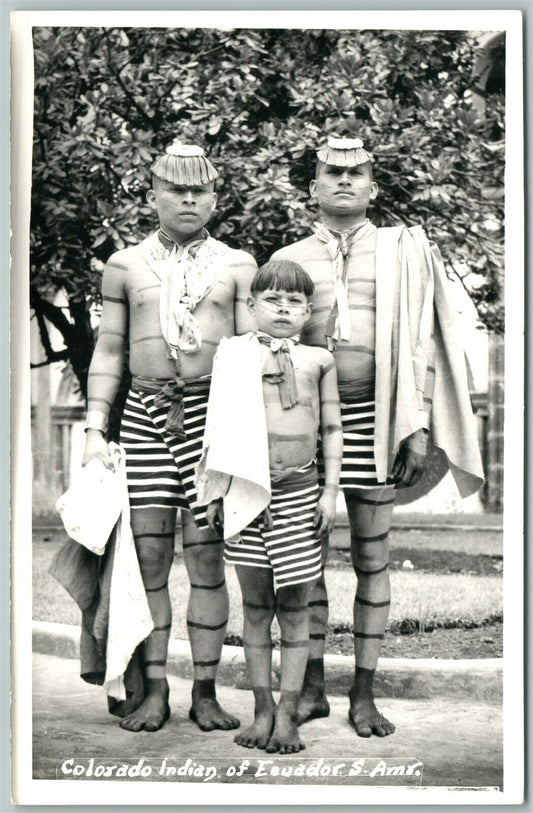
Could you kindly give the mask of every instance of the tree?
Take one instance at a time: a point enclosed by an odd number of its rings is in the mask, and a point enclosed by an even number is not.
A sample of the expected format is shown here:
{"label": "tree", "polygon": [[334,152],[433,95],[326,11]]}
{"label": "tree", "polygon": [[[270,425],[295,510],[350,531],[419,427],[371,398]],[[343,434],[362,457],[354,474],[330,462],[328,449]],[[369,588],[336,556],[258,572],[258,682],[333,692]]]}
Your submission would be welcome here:
{"label": "tree", "polygon": [[[476,39],[467,32],[251,29],[34,28],[35,98],[31,246],[31,297],[48,361],[68,357],[85,394],[87,369],[94,343],[87,310],[99,302],[101,270],[112,251],[136,242],[156,225],[145,200],[152,160],[175,138],[203,144],[221,172],[218,208],[209,230],[215,237],[251,252],[261,264],[274,250],[305,235],[315,215],[307,191],[317,147],[329,133],[360,135],[376,158],[375,176],[382,189],[371,215],[377,224],[421,223],[440,246],[450,274],[457,273],[474,300],[481,319],[490,330],[502,331],[501,281],[503,270],[503,98],[495,93],[483,117],[471,105],[472,68],[476,51]],[[47,339],[47,319],[61,331],[66,348],[54,350]],[[51,294],[63,288],[69,300],[69,318],[51,303]]]}

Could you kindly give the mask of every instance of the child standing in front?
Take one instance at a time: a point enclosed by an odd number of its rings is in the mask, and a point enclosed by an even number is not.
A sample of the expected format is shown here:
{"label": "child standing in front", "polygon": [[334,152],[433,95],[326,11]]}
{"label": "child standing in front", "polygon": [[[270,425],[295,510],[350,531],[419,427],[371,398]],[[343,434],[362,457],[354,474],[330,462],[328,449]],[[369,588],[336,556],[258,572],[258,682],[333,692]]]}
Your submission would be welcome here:
{"label": "child standing in front", "polygon": [[[298,701],[303,682],[309,646],[308,595],[321,572],[321,537],[330,532],[334,524],[342,451],[342,434],[335,362],[329,350],[299,344],[299,335],[311,313],[310,299],[314,286],[309,276],[297,263],[282,260],[268,262],[254,277],[247,306],[256,319],[258,332],[222,340],[215,359],[202,462],[197,477],[200,499],[208,503],[208,520],[213,528],[224,529],[226,562],[234,563],[242,592],[244,618],[243,643],[248,671],[255,698],[255,716],[252,725],[234,738],[238,744],[284,754],[297,752],[306,747],[298,735]],[[281,679],[279,703],[274,702],[271,680],[271,624],[276,615],[281,631]],[[320,430],[325,469],[325,486],[319,490],[315,457]]]}

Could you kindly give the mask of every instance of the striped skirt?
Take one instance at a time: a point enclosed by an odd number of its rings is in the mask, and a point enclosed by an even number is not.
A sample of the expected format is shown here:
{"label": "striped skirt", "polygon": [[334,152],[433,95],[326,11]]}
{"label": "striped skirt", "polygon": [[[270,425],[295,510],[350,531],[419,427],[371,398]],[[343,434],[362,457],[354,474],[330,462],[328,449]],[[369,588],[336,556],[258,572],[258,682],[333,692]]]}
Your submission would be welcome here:
{"label": "striped skirt", "polygon": [[208,392],[183,395],[185,440],[179,440],[164,430],[169,405],[154,406],[157,393],[141,393],[132,388],[128,395],[121,423],[120,442],[126,453],[126,469],[131,509],[150,507],[172,507],[191,511],[197,526],[203,529],[207,528],[206,507],[198,505],[194,484],[195,470],[201,455],[207,408]]}
{"label": "striped skirt", "polygon": [[261,517],[257,518],[241,532],[240,541],[225,541],[225,560],[231,564],[272,569],[275,588],[317,580],[321,572],[321,540],[317,537],[313,522],[319,495],[319,487],[317,483],[310,486],[306,484],[303,488],[293,484],[290,488],[281,488],[280,484],[272,486],[272,499],[269,507],[272,517],[273,527],[270,531],[265,528]]}
{"label": "striped skirt", "polygon": [[[340,481],[340,488],[345,491],[353,489],[384,487],[384,483],[378,482],[374,458],[375,401],[370,401],[341,402],[341,420],[343,431],[343,454]],[[323,463],[319,452],[318,458],[321,483],[323,476]]]}

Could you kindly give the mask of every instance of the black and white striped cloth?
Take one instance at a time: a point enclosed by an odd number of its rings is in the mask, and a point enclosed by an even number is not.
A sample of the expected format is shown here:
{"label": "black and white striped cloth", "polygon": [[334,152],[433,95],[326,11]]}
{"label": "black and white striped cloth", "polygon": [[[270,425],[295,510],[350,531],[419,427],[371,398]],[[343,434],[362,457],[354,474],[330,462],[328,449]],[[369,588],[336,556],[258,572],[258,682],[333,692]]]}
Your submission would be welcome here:
{"label": "black and white striped cloth", "polygon": [[126,468],[130,505],[133,510],[146,507],[175,507],[191,511],[198,527],[207,529],[206,506],[198,506],[194,484],[195,470],[201,455],[207,408],[207,393],[184,394],[184,428],[187,438],[183,441],[167,434],[164,430],[168,409],[166,405],[154,407],[155,394],[141,393],[131,389],[128,395],[121,424],[120,442],[126,453]]}
{"label": "black and white striped cloth", "polygon": [[[378,482],[374,456],[375,401],[341,402],[341,421],[343,432],[343,454],[340,481],[340,489],[347,491],[354,489],[375,488],[385,485]],[[323,463],[319,449],[318,457],[320,482],[323,483]]]}
{"label": "black and white striped cloth", "polygon": [[249,566],[272,569],[276,589],[282,587],[316,580],[321,574],[321,540],[317,537],[313,522],[320,491],[317,483],[310,486],[306,484],[303,488],[295,485],[289,489],[272,485],[272,500],[269,506],[273,523],[273,530],[265,529],[261,516],[255,520],[241,532],[240,541],[227,540],[225,544],[225,560],[233,565]]}

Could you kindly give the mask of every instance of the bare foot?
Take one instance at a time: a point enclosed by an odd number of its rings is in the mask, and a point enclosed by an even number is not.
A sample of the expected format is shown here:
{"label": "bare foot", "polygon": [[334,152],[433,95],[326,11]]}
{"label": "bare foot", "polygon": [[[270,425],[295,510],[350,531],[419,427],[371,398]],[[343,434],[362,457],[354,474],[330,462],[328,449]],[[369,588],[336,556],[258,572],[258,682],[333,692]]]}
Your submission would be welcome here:
{"label": "bare foot", "polygon": [[377,709],[372,695],[357,696],[357,692],[352,688],[349,693],[350,701],[349,718],[358,736],[368,738],[373,734],[380,737],[384,737],[393,733],[396,730],[394,724],[387,720]]}
{"label": "bare foot", "polygon": [[248,728],[234,737],[234,742],[244,747],[251,748],[256,747],[263,750],[267,747],[274,725],[274,709],[256,713],[254,721]]}
{"label": "bare foot", "polygon": [[304,686],[298,704],[299,726],[310,720],[329,716],[330,712],[330,706],[325,693],[324,687]]}
{"label": "bare foot", "polygon": [[147,687],[147,694],[144,700],[139,707],[130,714],[122,719],[119,724],[121,728],[130,731],[137,732],[143,730],[153,732],[159,730],[170,717],[170,707],[168,702],[169,692],[168,683],[166,679],[149,679],[146,681]]}
{"label": "bare foot", "polygon": [[193,697],[193,704],[190,709],[188,718],[197,723],[201,730],[208,731],[215,729],[221,729],[228,730],[238,728],[240,724],[239,720],[225,711],[219,704],[215,697]]}
{"label": "bare foot", "polygon": [[281,754],[296,753],[306,748],[305,744],[300,738],[298,732],[298,715],[297,711],[286,709],[279,705],[274,712],[274,729],[265,750],[269,753],[279,752]]}

